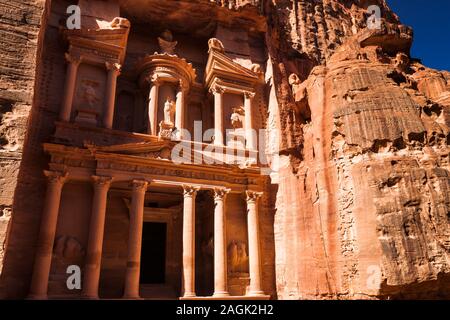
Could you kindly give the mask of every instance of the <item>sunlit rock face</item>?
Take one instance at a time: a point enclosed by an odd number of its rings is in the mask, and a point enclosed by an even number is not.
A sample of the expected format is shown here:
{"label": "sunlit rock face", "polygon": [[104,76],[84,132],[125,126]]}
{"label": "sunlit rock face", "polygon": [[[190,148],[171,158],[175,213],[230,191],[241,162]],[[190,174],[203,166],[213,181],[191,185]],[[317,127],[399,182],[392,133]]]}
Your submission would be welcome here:
{"label": "sunlit rock face", "polygon": [[[272,299],[374,299],[449,298],[450,279],[450,72],[430,69],[410,54],[414,31],[403,25],[383,0],[270,0],[203,0],[161,1],[153,0],[81,1],[81,31],[65,30],[66,9],[73,2],[61,0],[2,1],[1,14],[9,19],[0,23],[0,92],[0,297],[19,298],[28,297],[40,239],[47,181],[42,170],[76,166],[90,168],[97,166],[96,153],[140,156],[145,148],[145,157],[168,158],[162,150],[149,145],[153,137],[182,123],[176,115],[180,90],[186,93],[184,101],[189,108],[183,124],[192,132],[194,120],[202,120],[207,129],[215,126],[214,110],[217,93],[213,77],[236,77],[245,88],[242,97],[224,97],[224,111],[229,112],[224,125],[236,128],[245,124],[245,99],[254,98],[253,125],[276,134],[266,138],[264,151],[278,170],[267,177],[255,177],[244,171],[230,174],[235,181],[245,176],[244,189],[260,188],[264,195],[259,202],[259,237],[261,290]],[[89,250],[93,189],[77,181],[63,190],[48,280],[48,296],[78,298],[81,292],[68,292],[63,285],[67,263],[85,265]],[[122,298],[129,246],[130,204],[122,199],[129,194],[124,183],[108,196],[99,290],[101,298]],[[236,193],[228,197],[225,258],[228,262],[228,289],[232,295],[247,295],[252,286],[251,246],[255,229],[249,231],[244,198]],[[165,286],[143,290],[166,297],[181,296],[182,250],[182,192],[167,196],[160,187],[144,204],[173,212],[173,237],[167,240],[174,260],[169,259]],[[214,203],[209,192],[198,195],[197,248],[197,294],[207,296],[214,292],[214,271]],[[175,91],[162,86],[158,100],[161,110],[154,114],[154,126],[147,124],[154,80],[159,74],[152,69],[157,60],[181,74]],[[66,122],[60,120],[67,98],[68,63],[88,46],[97,64],[80,66],[77,80]],[[376,29],[367,8],[376,5],[381,11]],[[114,118],[105,111],[110,103],[101,97],[115,95]],[[105,75],[118,74],[116,85]],[[227,67],[213,69],[216,61]]]}

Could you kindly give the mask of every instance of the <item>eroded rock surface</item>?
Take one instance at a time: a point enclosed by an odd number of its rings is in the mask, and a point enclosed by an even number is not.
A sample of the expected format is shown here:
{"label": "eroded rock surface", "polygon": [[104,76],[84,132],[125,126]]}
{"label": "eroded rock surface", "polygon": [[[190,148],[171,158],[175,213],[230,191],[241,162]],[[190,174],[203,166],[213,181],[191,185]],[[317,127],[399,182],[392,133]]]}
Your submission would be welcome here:
{"label": "eroded rock surface", "polygon": [[[147,21],[182,34],[205,38],[215,33],[223,37],[229,55],[246,52],[251,56],[263,33],[265,40],[266,64],[257,67],[265,73],[267,111],[260,114],[265,128],[277,132],[277,138],[268,140],[267,153],[280,152],[280,169],[265,203],[268,223],[262,226],[265,276],[276,288],[271,297],[281,299],[338,299],[449,298],[450,278],[450,161],[449,157],[450,93],[450,72],[429,69],[411,56],[412,29],[403,25],[383,0],[272,0],[198,0],[192,1],[120,0],[120,15],[136,23],[130,27],[144,29]],[[45,3],[59,18],[69,1],[0,1],[0,168],[0,273],[7,235],[10,263],[5,265],[0,283],[0,298],[4,292],[1,286],[8,286],[7,297],[23,298],[28,292],[45,183],[42,171],[48,165],[40,144],[50,141],[61,103],[64,81],[64,48],[60,42],[59,22],[55,20],[46,25]],[[82,260],[84,250],[76,239],[62,238],[57,243],[57,259]],[[367,29],[368,5],[379,5],[382,15],[381,29]],[[41,34],[46,34],[46,57],[39,57],[42,46],[39,28],[42,23]],[[140,48],[129,48],[131,59],[135,59]],[[237,30],[233,33],[233,26],[245,26],[249,33]],[[242,55],[236,54],[233,61],[243,61]]]}
{"label": "eroded rock surface", "polygon": [[[303,77],[304,81],[292,81],[292,99],[287,88],[279,88],[278,102],[281,107],[281,132],[290,133],[291,139],[283,141],[287,154],[281,174],[275,222],[276,252],[298,252],[297,256],[277,253],[277,285],[279,298],[421,298],[448,297],[450,221],[449,216],[449,138],[448,115],[449,106],[448,73],[429,69],[408,56],[413,34],[410,29],[401,25],[394,14],[385,11],[382,28],[378,30],[369,30],[358,22],[347,26],[333,42],[334,46],[323,46],[330,33],[312,28],[312,35],[300,36],[291,31],[287,42],[294,47],[298,42],[297,53],[303,54],[305,60],[322,61],[310,72],[298,67],[291,79]],[[333,23],[333,17],[340,13],[344,27],[360,15],[362,6],[339,4],[335,1],[323,1],[327,13],[334,7],[330,18],[325,14],[327,24]],[[278,56],[280,77],[286,82],[289,71],[296,69],[285,55],[274,53]],[[290,23],[294,26],[302,16],[286,8]],[[317,4],[315,18],[321,20],[317,11],[323,7]],[[316,45],[308,45],[307,40],[316,39]]]}
{"label": "eroded rock surface", "polygon": [[0,274],[2,269],[9,225],[13,208],[14,194],[17,183],[24,147],[24,142],[27,130],[27,123],[33,101],[34,83],[36,75],[36,60],[39,50],[39,29],[46,1],[33,0],[21,1],[1,1],[0,3],[0,143]]}

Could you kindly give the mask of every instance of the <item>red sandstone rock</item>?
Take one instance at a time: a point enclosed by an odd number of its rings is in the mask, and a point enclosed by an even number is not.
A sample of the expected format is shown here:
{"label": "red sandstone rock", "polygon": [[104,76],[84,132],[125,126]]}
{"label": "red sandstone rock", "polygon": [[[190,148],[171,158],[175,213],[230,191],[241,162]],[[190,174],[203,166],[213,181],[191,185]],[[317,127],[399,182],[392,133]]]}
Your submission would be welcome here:
{"label": "red sandstone rock", "polygon": [[[2,3],[0,66],[1,143],[0,200],[0,297],[24,298],[43,281],[41,276],[30,282],[38,260],[51,265],[46,293],[51,297],[80,297],[80,292],[65,288],[67,265],[80,264],[90,283],[87,295],[118,298],[125,293],[136,299],[138,249],[138,245],[139,201],[145,201],[144,217],[161,220],[168,225],[166,284],[154,287],[141,287],[141,295],[181,296],[181,269],[192,271],[192,225],[182,225],[192,217],[192,198],[187,202],[180,189],[153,186],[142,199],[133,201],[130,184],[113,180],[104,212],[101,205],[106,187],[97,176],[95,184],[81,178],[64,185],[54,237],[43,232],[55,245],[41,239],[39,222],[55,199],[45,200],[44,169],[82,171],[101,177],[109,169],[126,173],[133,180],[136,172],[178,179],[203,179],[213,184],[225,181],[235,189],[226,197],[225,210],[214,215],[214,196],[224,191],[204,190],[193,196],[196,208],[195,254],[197,295],[211,295],[214,291],[214,260],[221,276],[215,288],[228,287],[229,294],[264,293],[278,299],[332,299],[449,298],[450,278],[450,193],[449,178],[450,72],[431,70],[409,55],[413,34],[381,0],[373,1],[382,9],[381,29],[367,29],[367,1],[247,0],[228,1],[198,0],[193,1],[119,0],[115,2],[79,1],[84,19],[81,31],[62,31],[67,3],[61,0],[46,1],[13,1]],[[153,80],[155,56],[171,74],[186,71],[181,88],[187,90],[185,126],[192,131],[193,120],[202,120],[207,129],[218,123],[213,114],[215,98],[224,87],[243,86],[243,98],[224,97],[224,108],[235,116],[221,124],[228,129],[246,122],[244,106],[256,108],[250,123],[255,127],[277,131],[279,139],[267,139],[266,153],[280,153],[280,171],[269,180],[249,169],[192,167],[160,167],[169,157],[174,144],[158,141],[156,120],[161,120],[164,130],[173,130],[172,114],[161,112],[155,115],[151,131],[147,118]],[[65,53],[73,57],[89,47],[97,65],[82,64],[76,79],[73,105],[67,98]],[[104,95],[114,95],[105,76],[104,63],[113,56],[114,63],[105,65],[109,70],[121,68],[114,101],[102,101]],[[257,207],[242,197],[247,188],[265,192]],[[180,97],[163,88],[156,106]],[[35,245],[38,241],[53,249],[50,260]],[[220,232],[215,216],[226,219],[226,235]],[[115,102],[114,121],[102,112]],[[65,104],[69,108],[64,123],[57,118]],[[261,254],[259,266],[253,258],[258,255],[254,241],[258,238]],[[223,259],[228,259],[228,274],[224,277]],[[104,237],[96,237],[99,226],[104,226]],[[214,241],[220,241],[221,247],[214,252]],[[255,216],[259,216],[259,229],[255,227]],[[93,281],[100,272],[99,286]],[[246,206],[252,209],[247,221]],[[191,211],[182,212],[188,202]]]}

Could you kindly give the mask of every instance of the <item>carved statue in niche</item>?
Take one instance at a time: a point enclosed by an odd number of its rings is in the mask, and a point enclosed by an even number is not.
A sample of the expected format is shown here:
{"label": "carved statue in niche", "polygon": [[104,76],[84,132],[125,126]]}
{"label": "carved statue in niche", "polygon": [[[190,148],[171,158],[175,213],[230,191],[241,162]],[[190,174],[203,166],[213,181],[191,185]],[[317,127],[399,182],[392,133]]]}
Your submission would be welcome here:
{"label": "carved statue in niche", "polygon": [[82,123],[93,125],[97,125],[97,116],[99,112],[101,100],[98,95],[98,91],[100,86],[100,83],[96,81],[88,79],[84,79],[81,83],[79,95],[81,102],[77,109],[78,113],[77,114],[76,121]]}
{"label": "carved statue in niche", "polygon": [[97,91],[94,87],[98,87],[98,83],[88,80],[84,80],[83,83],[83,95],[82,97],[83,101],[87,107],[91,109],[95,109],[99,101],[99,99],[97,95]]}
{"label": "carved statue in niche", "polygon": [[248,273],[249,268],[248,264],[249,260],[248,258],[246,244],[241,241],[232,241],[228,247],[228,269],[230,273]]}
{"label": "carved statue in niche", "polygon": [[174,116],[175,104],[168,96],[165,102],[163,112],[164,110],[164,120],[160,122],[160,126],[159,137],[169,139],[171,140],[174,127],[174,122],[173,120]]}
{"label": "carved statue in niche", "polygon": [[174,106],[175,108],[173,100],[171,100],[168,96],[164,105],[164,123],[167,124],[172,124],[173,126],[173,122]]}
{"label": "carved statue in niche", "polygon": [[165,30],[158,39],[159,46],[162,53],[166,53],[172,55],[176,54],[175,53],[175,49],[178,43],[177,41],[173,41],[173,36],[171,31],[169,30]]}
{"label": "carved statue in niche", "polygon": [[243,126],[244,109],[241,105],[240,107],[236,107],[232,108],[232,112],[230,118],[231,125],[233,129],[231,130],[227,130],[227,144],[229,147],[240,148],[245,148],[245,134]]}

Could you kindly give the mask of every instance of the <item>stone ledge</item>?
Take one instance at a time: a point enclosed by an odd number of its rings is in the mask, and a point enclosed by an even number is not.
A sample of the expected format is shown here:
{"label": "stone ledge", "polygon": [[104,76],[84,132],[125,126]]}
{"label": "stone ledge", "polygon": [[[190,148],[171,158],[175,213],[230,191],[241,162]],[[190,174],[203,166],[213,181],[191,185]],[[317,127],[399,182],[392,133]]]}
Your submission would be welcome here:
{"label": "stone ledge", "polygon": [[194,297],[180,297],[179,300],[186,301],[191,301],[212,300],[269,300],[271,299],[270,295],[259,295],[257,296],[236,296],[220,297],[208,296],[200,297],[202,296]]}

